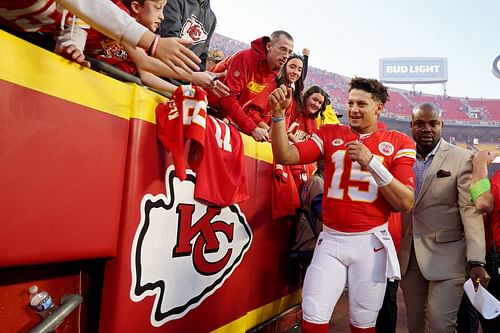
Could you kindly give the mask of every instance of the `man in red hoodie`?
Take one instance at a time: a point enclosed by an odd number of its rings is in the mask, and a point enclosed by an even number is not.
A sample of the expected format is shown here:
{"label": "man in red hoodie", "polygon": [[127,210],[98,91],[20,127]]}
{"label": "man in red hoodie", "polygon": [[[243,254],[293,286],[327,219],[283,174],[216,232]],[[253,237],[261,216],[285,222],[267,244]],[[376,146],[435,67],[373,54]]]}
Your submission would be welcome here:
{"label": "man in red hoodie", "polygon": [[219,97],[209,92],[208,97],[209,106],[217,110],[217,117],[228,117],[245,133],[251,135],[257,141],[269,141],[269,134],[265,129],[257,127],[251,118],[243,112],[242,107],[245,103],[260,94],[270,94],[276,87],[276,77],[279,72],[293,51],[293,37],[285,31],[275,31],[268,37],[262,37],[253,41],[250,48],[238,52],[219,63],[212,71],[217,72],[223,72],[227,69],[227,74],[220,80],[231,89],[229,96]]}

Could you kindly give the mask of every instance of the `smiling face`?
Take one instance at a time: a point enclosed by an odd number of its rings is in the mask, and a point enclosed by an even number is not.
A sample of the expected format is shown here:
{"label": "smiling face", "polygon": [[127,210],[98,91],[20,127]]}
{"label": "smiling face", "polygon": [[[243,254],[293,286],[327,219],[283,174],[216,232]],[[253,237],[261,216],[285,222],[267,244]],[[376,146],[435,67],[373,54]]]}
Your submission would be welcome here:
{"label": "smiling face", "polygon": [[304,108],[307,115],[314,114],[320,110],[324,102],[325,98],[321,93],[314,93],[309,96],[305,102]]}
{"label": "smiling face", "polygon": [[301,59],[297,58],[294,58],[289,60],[286,64],[285,79],[288,84],[292,84],[296,82],[301,76],[303,69],[303,63]]}
{"label": "smiling face", "polygon": [[364,134],[375,132],[377,129],[377,121],[379,116],[383,109],[383,103],[379,101],[374,100],[372,94],[360,89],[351,89],[348,98],[348,113],[351,129],[357,133]]}
{"label": "smiling face", "polygon": [[142,5],[137,1],[131,1],[131,15],[135,18],[137,22],[141,24],[153,32],[155,32],[159,27],[164,18],[163,13],[163,9],[166,3],[166,0],[145,0]]}
{"label": "smiling face", "polygon": [[413,112],[412,115],[411,125],[413,137],[417,145],[417,150],[421,155],[426,156],[435,147],[442,137],[442,128],[443,124],[439,109],[431,104],[427,103],[416,107]]}

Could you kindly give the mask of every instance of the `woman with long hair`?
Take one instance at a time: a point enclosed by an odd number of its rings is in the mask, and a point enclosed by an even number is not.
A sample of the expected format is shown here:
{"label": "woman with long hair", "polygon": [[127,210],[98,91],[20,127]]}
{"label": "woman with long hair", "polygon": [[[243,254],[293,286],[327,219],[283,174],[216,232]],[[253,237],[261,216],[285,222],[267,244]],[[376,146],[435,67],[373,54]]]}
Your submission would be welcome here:
{"label": "woman with long hair", "polygon": [[288,128],[289,139],[293,142],[303,141],[307,139],[318,130],[318,125],[316,118],[321,117],[322,113],[324,112],[329,101],[329,96],[325,90],[318,86],[313,85],[304,92],[302,100],[302,107],[291,112],[291,123]]}

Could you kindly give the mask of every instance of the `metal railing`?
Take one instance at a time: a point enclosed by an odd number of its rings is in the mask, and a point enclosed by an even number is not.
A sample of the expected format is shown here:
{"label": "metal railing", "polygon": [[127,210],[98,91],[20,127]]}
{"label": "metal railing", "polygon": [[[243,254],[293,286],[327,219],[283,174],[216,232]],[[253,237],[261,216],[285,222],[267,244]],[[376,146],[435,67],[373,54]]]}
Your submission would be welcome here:
{"label": "metal railing", "polygon": [[77,294],[71,294],[69,295],[64,295],[61,299],[61,305],[52,313],[44,319],[35,327],[28,333],[47,333],[52,332],[63,322],[66,317],[82,303],[83,299],[81,295]]}

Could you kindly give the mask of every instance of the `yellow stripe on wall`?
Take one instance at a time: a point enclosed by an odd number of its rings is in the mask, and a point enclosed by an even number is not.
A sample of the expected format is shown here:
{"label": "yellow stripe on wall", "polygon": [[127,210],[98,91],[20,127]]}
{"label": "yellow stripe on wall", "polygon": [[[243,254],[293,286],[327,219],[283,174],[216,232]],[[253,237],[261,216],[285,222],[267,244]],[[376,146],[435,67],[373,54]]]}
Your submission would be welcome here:
{"label": "yellow stripe on wall", "polygon": [[241,132],[241,136],[244,144],[245,150],[245,155],[271,164],[273,163],[273,158],[272,151],[270,143],[260,143],[255,141],[252,137],[245,134]]}
{"label": "yellow stripe on wall", "polygon": [[244,316],[211,332],[212,333],[225,333],[244,332],[276,316],[295,305],[299,304],[301,300],[301,290],[297,290],[297,291],[278,300],[265,305],[259,308],[249,312]]}
{"label": "yellow stripe on wall", "polygon": [[[157,104],[166,100],[166,98],[145,88],[132,83],[125,83],[90,69],[82,67],[53,53],[31,44],[0,29],[0,79],[52,96],[115,116],[128,120],[133,118],[155,123],[155,109]],[[245,155],[265,162],[272,163],[272,151],[269,143],[258,143],[249,136],[242,134],[243,141],[245,148]]]}
{"label": "yellow stripe on wall", "polygon": [[[75,63],[58,56],[53,53],[33,45],[4,31],[0,30],[0,43],[1,47],[0,62],[2,69],[0,73],[0,79],[43,93],[113,115],[121,118],[128,119],[132,118],[131,110],[137,110],[136,105],[149,107],[156,104],[161,100],[166,100],[157,94],[141,88],[142,93],[137,96],[133,93],[137,91],[138,85],[131,83],[124,83],[90,69],[84,68]],[[145,121],[151,121],[151,115],[141,113],[139,116],[143,116]]]}

